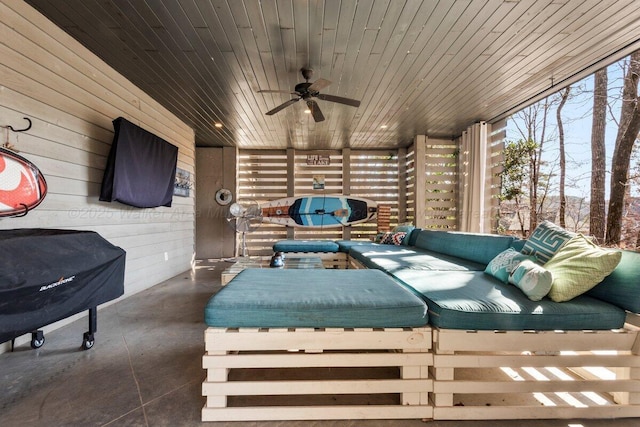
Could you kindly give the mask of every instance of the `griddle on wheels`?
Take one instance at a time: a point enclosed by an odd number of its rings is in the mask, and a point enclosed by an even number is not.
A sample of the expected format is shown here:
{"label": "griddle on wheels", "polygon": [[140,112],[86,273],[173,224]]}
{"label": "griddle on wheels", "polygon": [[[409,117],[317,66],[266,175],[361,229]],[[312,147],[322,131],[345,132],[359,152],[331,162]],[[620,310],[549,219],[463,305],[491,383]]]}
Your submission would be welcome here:
{"label": "griddle on wheels", "polygon": [[97,306],[119,297],[124,293],[124,283],[125,251],[107,241],[95,232],[87,231],[43,229],[19,229],[15,230],[0,230],[0,343],[12,340],[12,350],[16,338],[31,332],[31,347],[35,349],[42,347],[45,342],[44,332],[40,328],[88,309],[88,331],[83,334],[82,349],[87,350],[94,346],[97,327]]}

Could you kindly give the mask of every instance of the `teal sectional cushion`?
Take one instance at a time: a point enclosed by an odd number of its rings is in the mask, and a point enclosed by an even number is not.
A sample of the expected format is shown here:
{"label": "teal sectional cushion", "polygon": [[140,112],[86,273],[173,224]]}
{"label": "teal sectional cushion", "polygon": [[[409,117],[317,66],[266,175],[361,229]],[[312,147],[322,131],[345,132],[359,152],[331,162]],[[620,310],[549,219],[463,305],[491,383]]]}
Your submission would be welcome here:
{"label": "teal sectional cushion", "polygon": [[378,245],[368,240],[340,240],[335,242],[338,246],[339,248],[339,252],[349,253],[349,251],[352,246],[369,245]]}
{"label": "teal sectional cushion", "polygon": [[549,261],[558,250],[569,240],[576,235],[560,227],[549,221],[544,221],[539,224],[526,241],[522,249],[522,253],[535,256],[538,260],[540,264],[544,264]]}
{"label": "teal sectional cushion", "polygon": [[640,253],[624,250],[622,250],[620,262],[611,274],[604,278],[602,282],[587,292],[587,295],[592,296],[611,303],[635,313],[640,313]]}
{"label": "teal sectional cushion", "polygon": [[416,241],[415,246],[420,248],[461,258],[486,265],[497,255],[507,249],[515,239],[510,236],[474,233],[441,231],[429,230],[422,230],[419,234]]}
{"label": "teal sectional cushion", "polygon": [[498,280],[482,272],[456,271],[427,271],[403,270],[393,273],[395,277],[411,288],[424,299],[429,307],[429,320],[432,325],[441,328],[471,330],[580,330],[585,329],[602,330],[615,329],[623,326],[625,319],[625,311],[612,304],[583,295],[567,302],[557,303],[546,298],[536,302],[532,301],[515,286],[503,284]]}
{"label": "teal sectional cushion", "polygon": [[315,252],[334,253],[339,251],[339,245],[333,241],[323,240],[282,240],[275,243],[273,247],[274,252]]}
{"label": "teal sectional cushion", "polygon": [[491,260],[485,269],[484,272],[496,278],[504,283],[508,283],[509,279],[509,276],[515,267],[522,261],[527,260],[531,260],[535,261],[535,257],[523,254],[510,247],[496,256],[496,257]]}
{"label": "teal sectional cushion", "polygon": [[402,245],[407,246],[415,246],[415,243],[418,236],[421,230],[420,228],[414,228],[414,229],[408,232],[406,237],[402,240]]}
{"label": "teal sectional cushion", "polygon": [[403,269],[420,270],[484,270],[484,265],[452,256],[441,254],[436,252],[423,250],[412,247],[384,245],[356,246],[351,248],[349,253],[350,257],[358,261],[368,268],[378,269],[390,273]]}
{"label": "teal sectional cushion", "polygon": [[426,325],[428,321],[426,305],[420,298],[379,270],[312,270],[246,269],[239,274],[208,301],[204,311],[206,325],[217,327],[271,327],[275,328],[302,327],[320,328],[325,327],[356,328],[393,327],[417,327]]}

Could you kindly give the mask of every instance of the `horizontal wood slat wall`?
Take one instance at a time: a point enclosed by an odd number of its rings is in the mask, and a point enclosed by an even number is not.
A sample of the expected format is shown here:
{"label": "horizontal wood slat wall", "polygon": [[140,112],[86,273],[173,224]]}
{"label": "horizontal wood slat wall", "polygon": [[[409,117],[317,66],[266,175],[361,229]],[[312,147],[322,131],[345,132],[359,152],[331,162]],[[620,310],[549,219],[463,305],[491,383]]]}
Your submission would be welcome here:
{"label": "horizontal wood slat wall", "polygon": [[[0,91],[2,102],[0,109],[0,125],[21,128],[26,122],[23,117],[31,118],[34,126],[25,133],[2,132],[3,141],[13,144],[20,153],[39,167],[48,182],[49,192],[42,204],[24,217],[1,219],[0,228],[57,228],[92,230],[126,250],[125,294],[129,295],[152,286],[190,268],[194,244],[194,192],[188,197],[174,197],[171,208],[138,209],[119,204],[98,201],[103,172],[113,137],[112,119],[122,116],[179,147],[178,166],[194,175],[194,131],[172,114],[78,43],[67,34],[24,2],[0,2],[0,53],[3,59],[0,68]],[[44,330],[53,329],[82,316],[77,315]]]}
{"label": "horizontal wood slat wall", "polygon": [[[288,150],[294,155],[288,156],[286,150],[240,150],[238,160],[238,200],[243,201],[255,201],[259,203],[283,197],[304,195],[343,194],[366,198],[391,206],[391,226],[397,225],[398,215],[398,156],[396,150],[354,150],[347,149],[343,150],[316,151]],[[290,238],[301,239],[326,239],[330,240],[351,239],[372,239],[375,235],[378,228],[375,221],[346,228],[296,228],[288,231],[286,227],[264,223],[257,229],[245,235],[249,255],[269,255],[272,251],[272,245],[275,241]],[[321,155],[329,157],[329,165],[307,165],[307,155]],[[324,189],[313,189],[313,180],[320,175],[324,180]]]}

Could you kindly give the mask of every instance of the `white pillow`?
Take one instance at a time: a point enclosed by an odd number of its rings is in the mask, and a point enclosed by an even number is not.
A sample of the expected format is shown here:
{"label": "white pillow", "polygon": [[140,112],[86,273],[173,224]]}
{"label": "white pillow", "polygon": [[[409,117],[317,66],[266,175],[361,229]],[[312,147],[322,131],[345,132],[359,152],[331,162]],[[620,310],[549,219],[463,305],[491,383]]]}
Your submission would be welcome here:
{"label": "white pillow", "polygon": [[524,260],[519,263],[512,271],[509,276],[509,282],[519,288],[531,301],[539,301],[549,293],[553,283],[553,277],[552,273],[541,266],[530,260]]}

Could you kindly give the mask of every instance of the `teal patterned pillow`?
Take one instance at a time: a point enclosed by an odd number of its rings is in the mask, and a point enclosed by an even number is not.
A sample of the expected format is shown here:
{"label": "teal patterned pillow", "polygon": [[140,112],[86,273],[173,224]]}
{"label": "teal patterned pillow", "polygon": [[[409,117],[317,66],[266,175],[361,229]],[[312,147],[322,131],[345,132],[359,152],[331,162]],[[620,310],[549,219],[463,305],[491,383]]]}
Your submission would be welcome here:
{"label": "teal patterned pillow", "polygon": [[523,254],[512,248],[508,248],[508,249],[500,253],[494,258],[490,262],[487,266],[484,271],[488,274],[496,278],[506,284],[508,281],[509,276],[513,269],[523,260],[530,260],[535,261],[535,257]]}
{"label": "teal patterned pillow", "polygon": [[537,259],[540,264],[544,264],[552,258],[553,256],[567,241],[577,235],[568,231],[556,225],[549,221],[542,221],[536,228],[526,241],[522,250],[522,254],[533,255]]}

